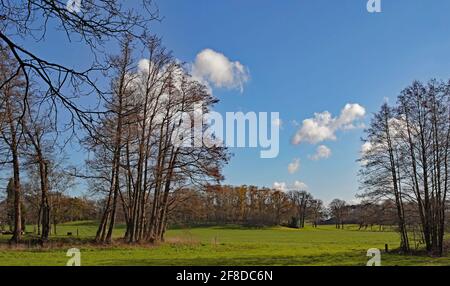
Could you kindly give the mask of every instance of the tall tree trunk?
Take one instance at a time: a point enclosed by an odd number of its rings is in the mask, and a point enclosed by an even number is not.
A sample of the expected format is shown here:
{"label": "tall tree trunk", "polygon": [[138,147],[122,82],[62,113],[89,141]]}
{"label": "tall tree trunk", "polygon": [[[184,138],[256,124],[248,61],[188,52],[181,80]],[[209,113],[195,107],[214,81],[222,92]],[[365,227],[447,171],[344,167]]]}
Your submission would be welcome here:
{"label": "tall tree trunk", "polygon": [[21,194],[20,175],[20,166],[18,149],[18,145],[17,130],[15,126],[16,123],[13,118],[12,110],[10,101],[8,96],[6,96],[7,114],[9,126],[11,134],[10,150],[12,154],[13,170],[14,201],[14,226],[13,235],[10,242],[17,243],[21,242],[23,229],[22,222],[22,212],[21,208],[22,204]]}

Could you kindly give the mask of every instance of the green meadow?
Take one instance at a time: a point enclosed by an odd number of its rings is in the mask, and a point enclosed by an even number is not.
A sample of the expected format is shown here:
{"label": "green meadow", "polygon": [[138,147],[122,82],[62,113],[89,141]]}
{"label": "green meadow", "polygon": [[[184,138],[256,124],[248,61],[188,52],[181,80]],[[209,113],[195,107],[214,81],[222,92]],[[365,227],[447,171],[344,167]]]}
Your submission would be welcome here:
{"label": "green meadow", "polygon": [[[67,251],[71,247],[79,248],[81,252],[81,262],[82,266],[151,265],[203,266],[210,265],[230,266],[251,265],[263,266],[268,265],[306,265],[311,266],[322,265],[365,266],[370,258],[366,256],[368,249],[375,248],[382,250],[381,262],[382,266],[433,265],[450,265],[450,257],[434,258],[423,255],[399,255],[394,252],[400,241],[396,232],[388,230],[359,230],[353,226],[348,226],[343,230],[336,229],[332,226],[307,227],[301,230],[278,227],[257,229],[234,226],[182,228],[168,230],[166,242],[156,245],[129,245],[118,242],[111,246],[97,246],[90,243],[96,231],[96,224],[92,222],[77,222],[60,225],[57,229],[58,236],[52,236],[52,249],[26,245],[12,249],[5,242],[0,245],[0,265],[5,266],[39,265],[64,266],[69,258],[65,256]],[[119,226],[115,234],[118,239],[123,232],[123,227]],[[385,243],[393,250],[384,254]],[[67,238],[67,232],[73,232],[73,238]],[[0,239],[6,242],[9,236],[2,236]]]}

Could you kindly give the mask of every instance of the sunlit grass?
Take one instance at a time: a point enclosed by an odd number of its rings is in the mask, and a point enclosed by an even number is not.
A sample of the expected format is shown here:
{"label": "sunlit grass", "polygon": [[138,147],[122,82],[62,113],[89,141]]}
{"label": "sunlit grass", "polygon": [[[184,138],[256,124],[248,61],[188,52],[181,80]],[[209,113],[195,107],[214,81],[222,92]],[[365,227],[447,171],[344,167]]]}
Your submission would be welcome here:
{"label": "sunlit grass", "polygon": [[[67,238],[67,232],[73,232],[74,247],[80,248],[82,265],[347,265],[364,266],[369,258],[366,255],[368,248],[378,248],[383,251],[386,243],[390,249],[398,248],[399,240],[398,234],[389,230],[380,232],[378,228],[360,231],[355,227],[350,226],[343,230],[338,230],[331,226],[320,226],[316,229],[310,227],[300,230],[280,227],[257,229],[251,229],[230,226],[222,227],[210,227],[175,229],[167,231],[167,242],[154,246],[135,246],[119,243],[111,247],[97,247],[89,243],[84,244],[77,241],[76,236],[78,230],[79,239],[88,242],[94,237],[97,225],[93,222],[76,222],[59,226],[57,230],[58,235],[55,239]],[[55,249],[9,249],[4,246],[0,251],[0,265],[65,265],[67,260],[66,251],[73,246],[69,243]],[[398,255],[393,252],[388,254],[382,253],[382,265],[450,265],[450,257],[438,258],[433,258],[425,256],[416,256]],[[119,226],[115,232],[115,236],[120,237],[124,232],[123,226]],[[6,240],[6,236],[1,239]]]}

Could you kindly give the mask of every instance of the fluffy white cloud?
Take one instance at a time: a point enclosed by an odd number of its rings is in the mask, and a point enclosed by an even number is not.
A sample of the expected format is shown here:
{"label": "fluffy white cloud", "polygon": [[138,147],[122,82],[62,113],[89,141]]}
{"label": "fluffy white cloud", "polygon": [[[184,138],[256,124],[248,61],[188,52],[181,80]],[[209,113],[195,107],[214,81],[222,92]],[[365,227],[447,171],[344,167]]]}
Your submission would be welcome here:
{"label": "fluffy white cloud", "polygon": [[287,186],[285,182],[274,182],[273,185],[273,189],[280,191],[285,191],[287,190]]}
{"label": "fluffy white cloud", "polygon": [[364,155],[368,153],[373,147],[372,143],[368,141],[364,143],[361,147],[361,151],[362,155]]}
{"label": "fluffy white cloud", "polygon": [[291,174],[293,174],[299,170],[300,166],[300,159],[296,158],[293,162],[289,163],[288,168],[288,172]]}
{"label": "fluffy white cloud", "polygon": [[355,125],[360,120],[364,117],[366,112],[365,108],[358,104],[346,104],[338,117],[334,117],[327,111],[320,113],[315,113],[313,118],[304,119],[301,126],[292,139],[292,143],[296,145],[305,142],[316,144],[328,140],[336,140],[336,132],[340,130],[347,130],[362,126],[361,124]]}
{"label": "fluffy white cloud", "polygon": [[336,119],[335,126],[338,129],[352,129],[357,127],[354,125],[355,121],[362,119],[365,116],[366,112],[365,108],[358,104],[346,104],[344,108],[341,112],[340,116]]}
{"label": "fluffy white cloud", "polygon": [[303,182],[299,181],[295,181],[294,184],[294,188],[297,190],[305,191],[308,190],[308,186]]}
{"label": "fluffy white cloud", "polygon": [[321,145],[317,147],[316,152],[315,154],[309,157],[310,159],[315,161],[323,159],[326,159],[330,157],[332,153],[330,149],[326,146],[325,145]]}
{"label": "fluffy white cloud", "polygon": [[143,73],[148,73],[150,69],[150,61],[147,59],[140,59],[138,63],[138,72]]}
{"label": "fluffy white cloud", "polygon": [[248,69],[238,61],[231,61],[223,54],[210,49],[205,49],[198,54],[195,61],[192,66],[192,75],[201,81],[209,83],[218,88],[238,88],[242,93],[244,85],[249,80],[249,74]]}

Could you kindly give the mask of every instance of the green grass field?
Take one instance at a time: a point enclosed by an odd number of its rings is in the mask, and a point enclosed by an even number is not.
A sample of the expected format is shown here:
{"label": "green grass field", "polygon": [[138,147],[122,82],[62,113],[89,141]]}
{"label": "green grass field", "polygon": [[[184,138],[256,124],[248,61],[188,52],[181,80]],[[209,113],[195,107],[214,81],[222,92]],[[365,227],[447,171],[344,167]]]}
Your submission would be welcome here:
{"label": "green grass field", "polygon": [[[121,244],[110,247],[96,247],[89,244],[83,244],[74,239],[73,243],[66,243],[56,249],[42,249],[34,248],[10,249],[7,245],[3,244],[0,249],[0,265],[42,265],[63,266],[67,263],[66,250],[72,247],[81,249],[81,262],[83,266],[94,265],[108,266],[121,265],[201,265],[228,265],[233,266],[248,265],[343,265],[364,266],[369,258],[365,256],[369,248],[378,248],[382,251],[386,243],[392,248],[398,247],[398,235],[391,231],[360,231],[353,227],[349,226],[344,230],[337,230],[332,226],[321,226],[316,229],[310,227],[300,230],[278,227],[274,228],[252,229],[229,226],[223,227],[212,227],[168,230],[167,241],[161,245],[153,246],[130,246]],[[382,253],[381,263],[386,266],[401,265],[450,265],[450,256],[439,258],[433,258],[425,256],[400,255],[391,253],[387,254]],[[73,232],[76,237],[77,230],[81,239],[91,239],[95,233],[96,227],[95,223],[89,222],[80,222],[62,225],[58,227],[58,234]],[[116,236],[120,237],[123,230],[120,226],[116,231]],[[3,236],[1,240],[6,241],[9,237]]]}

